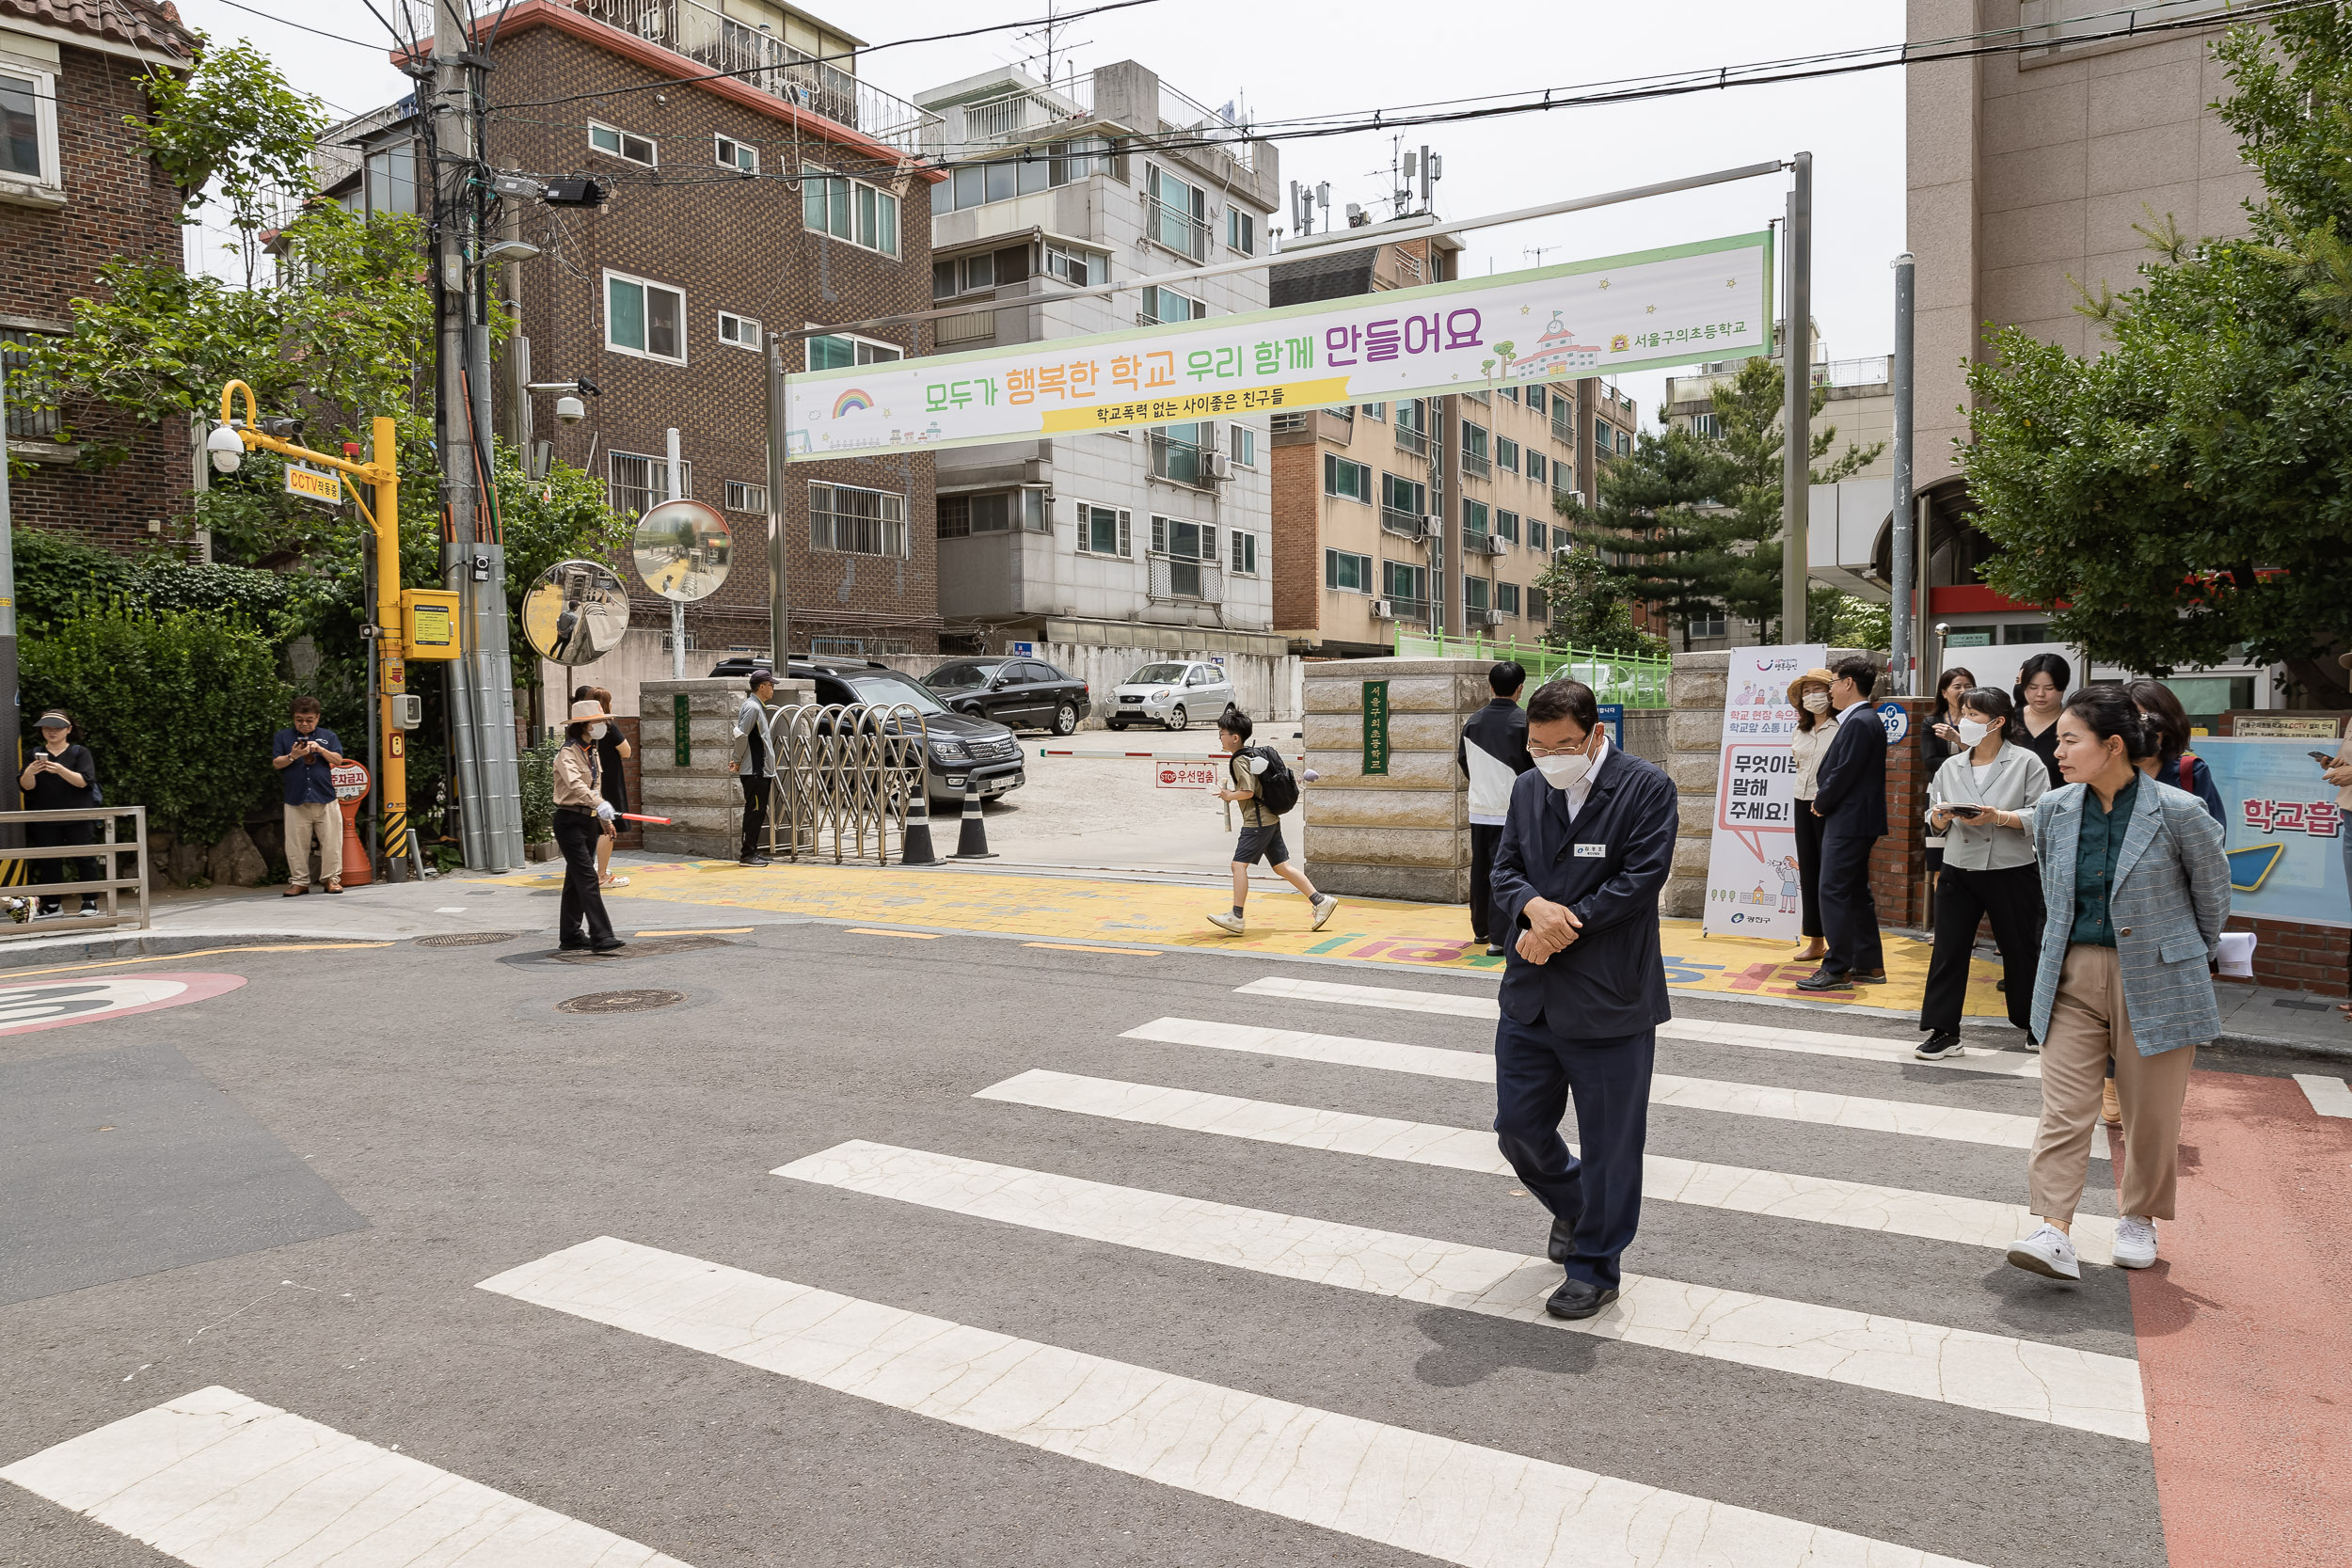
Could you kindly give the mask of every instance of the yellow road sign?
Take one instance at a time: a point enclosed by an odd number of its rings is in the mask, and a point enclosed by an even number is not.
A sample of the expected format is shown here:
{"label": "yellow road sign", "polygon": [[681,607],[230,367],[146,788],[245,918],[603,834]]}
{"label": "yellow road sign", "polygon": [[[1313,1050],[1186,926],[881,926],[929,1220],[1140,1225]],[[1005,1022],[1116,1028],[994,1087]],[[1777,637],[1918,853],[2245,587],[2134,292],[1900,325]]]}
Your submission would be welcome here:
{"label": "yellow road sign", "polygon": [[340,474],[325,472],[289,463],[285,469],[284,488],[287,493],[338,506],[342,500],[342,483]]}

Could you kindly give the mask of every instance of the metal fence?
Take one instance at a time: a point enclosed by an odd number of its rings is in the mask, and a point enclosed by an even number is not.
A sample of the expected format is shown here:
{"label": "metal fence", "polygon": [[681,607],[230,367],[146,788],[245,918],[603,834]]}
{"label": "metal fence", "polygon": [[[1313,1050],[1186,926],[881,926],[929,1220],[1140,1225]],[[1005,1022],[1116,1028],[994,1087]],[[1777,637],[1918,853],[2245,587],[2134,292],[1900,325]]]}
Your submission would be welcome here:
{"label": "metal fence", "polygon": [[[0,924],[0,938],[17,939],[124,926],[146,929],[150,924],[150,868],[144,807],[0,812],[0,829],[28,837],[27,830],[90,822],[100,828],[96,842],[0,848],[0,867],[6,867],[8,885],[0,891],[8,919]],[[35,862],[98,860],[102,872],[96,879],[72,879],[28,886],[14,879],[21,874],[28,878]],[[103,904],[96,913],[66,913],[54,920],[34,923],[35,901],[49,898],[79,903],[95,895]],[[136,912],[123,912],[120,895],[125,890],[136,891]],[[135,856],[135,876],[118,876],[122,855]],[[127,817],[132,823],[130,837],[118,837],[118,824]],[[76,868],[65,867],[70,878]]]}
{"label": "metal fence", "polygon": [[916,795],[925,789],[930,745],[923,712],[911,705],[804,705],[772,710],[768,720],[769,745],[777,764],[776,787],[771,792],[767,853],[793,860],[871,861],[885,864],[902,849],[906,822]]}
{"label": "metal fence", "polygon": [[1585,650],[1474,637],[1454,637],[1411,632],[1400,626],[1395,635],[1396,657],[1469,658],[1518,661],[1537,685],[1561,675],[1579,680],[1593,688],[1598,702],[1619,704],[1629,708],[1663,708],[1670,705],[1667,693],[1671,661],[1608,651]]}

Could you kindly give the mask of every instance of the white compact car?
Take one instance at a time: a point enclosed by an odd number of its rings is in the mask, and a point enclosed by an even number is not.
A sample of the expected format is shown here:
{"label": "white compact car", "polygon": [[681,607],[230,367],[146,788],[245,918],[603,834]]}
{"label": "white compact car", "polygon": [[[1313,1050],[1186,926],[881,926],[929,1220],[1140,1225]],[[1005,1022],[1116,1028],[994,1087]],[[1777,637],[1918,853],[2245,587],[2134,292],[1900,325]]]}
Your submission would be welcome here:
{"label": "white compact car", "polygon": [[1223,667],[1210,662],[1173,661],[1150,664],[1115,688],[1102,714],[1108,729],[1122,730],[1132,723],[1152,722],[1171,731],[1182,731],[1193,722],[1213,723],[1236,698],[1231,680]]}

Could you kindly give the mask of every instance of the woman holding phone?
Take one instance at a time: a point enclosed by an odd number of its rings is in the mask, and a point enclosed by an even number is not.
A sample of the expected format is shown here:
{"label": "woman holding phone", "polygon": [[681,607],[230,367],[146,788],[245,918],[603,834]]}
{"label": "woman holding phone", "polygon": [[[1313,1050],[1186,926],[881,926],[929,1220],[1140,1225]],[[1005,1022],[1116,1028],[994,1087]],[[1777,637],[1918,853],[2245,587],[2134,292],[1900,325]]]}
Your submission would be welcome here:
{"label": "woman holding phone", "polygon": [[2033,808],[2050,785],[2040,758],[2014,741],[2015,713],[2007,692],[1974,688],[1963,694],[1953,734],[1963,749],[1945,762],[1930,784],[1929,828],[1945,835],[1944,867],[1935,900],[1934,941],[1918,1024],[1930,1037],[1914,1053],[1922,1060],[1940,1060],[1962,1053],[1960,1023],[1979,920],[1989,917],[2002,960],[2010,1022],[2035,1042],[2029,1021],[2044,909],[2030,822]]}
{"label": "woman holding phone", "polygon": [[[1926,768],[1931,780],[1950,756],[1969,749],[1960,738],[1958,727],[1964,716],[1962,710],[1963,698],[1977,684],[1971,670],[1957,665],[1944,673],[1939,682],[1937,706],[1919,738]],[[1931,911],[1944,860],[1946,838],[1939,832],[1931,832],[1925,841],[1927,872]]]}

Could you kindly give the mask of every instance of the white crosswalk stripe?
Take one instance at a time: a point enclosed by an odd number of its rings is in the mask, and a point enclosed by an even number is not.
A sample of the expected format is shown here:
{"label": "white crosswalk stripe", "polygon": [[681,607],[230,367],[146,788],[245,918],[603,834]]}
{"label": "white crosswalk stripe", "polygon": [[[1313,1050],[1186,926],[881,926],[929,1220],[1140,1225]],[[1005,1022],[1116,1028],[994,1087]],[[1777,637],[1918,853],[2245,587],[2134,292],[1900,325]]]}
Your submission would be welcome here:
{"label": "white crosswalk stripe", "polygon": [[52,1447],[0,1470],[1,1478],[198,1568],[397,1568],[401,1565],[462,1564],[467,1568],[687,1568],[677,1560],[612,1533],[219,1386],[203,1388]]}
{"label": "white crosswalk stripe", "polygon": [[1470,1568],[1968,1568],[1961,1560],[1334,1411],[1307,1406],[914,1312],[607,1237],[583,1243],[483,1282],[481,1289],[1084,1463]]}
{"label": "white crosswalk stripe", "polygon": [[781,1167],[778,1176],[1044,1231],[1545,1326],[2027,1418],[2145,1443],[2147,1428],[2137,1362],[2065,1347],[1660,1278],[1627,1275],[1620,1299],[1597,1318],[1570,1323],[1548,1317],[1543,1306],[1562,1272],[1545,1259],[1241,1207],[876,1143],[853,1140]]}
{"label": "white crosswalk stripe", "polygon": [[[1926,1067],[2028,1078],[2041,1077],[2041,1063],[2037,1056],[1971,1048],[1963,1056],[1929,1063],[1916,1060],[1909,1044],[1868,1037],[1736,1022],[1677,1019],[1658,1027],[1660,1038]],[[1302,1001],[1432,1014],[1493,1022],[1501,1016],[1495,999],[1431,991],[1275,976],[1236,987],[1237,993]]]}
{"label": "white crosswalk stripe", "polygon": [[[1742,1084],[1656,1073],[1651,1080],[1653,1104],[2019,1148],[2030,1148],[2037,1124],[2036,1117],[1983,1110]],[[1121,1037],[1243,1052],[1487,1084],[1493,1081],[1492,1054],[1352,1037],[1164,1017],[1125,1032]]]}
{"label": "white crosswalk stripe", "polygon": [[[977,1098],[1264,1142],[1494,1174],[1510,1173],[1491,1132],[1217,1095],[1198,1091],[1034,1069],[977,1091]],[[1654,1155],[1644,1163],[1644,1198],[2002,1249],[2035,1224],[2021,1205]],[[2103,1216],[2077,1215],[2073,1233],[2078,1255],[2087,1262],[2111,1263],[2114,1222]]]}

